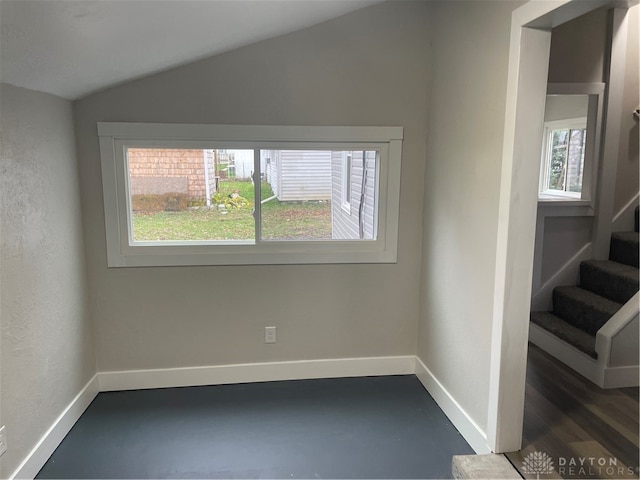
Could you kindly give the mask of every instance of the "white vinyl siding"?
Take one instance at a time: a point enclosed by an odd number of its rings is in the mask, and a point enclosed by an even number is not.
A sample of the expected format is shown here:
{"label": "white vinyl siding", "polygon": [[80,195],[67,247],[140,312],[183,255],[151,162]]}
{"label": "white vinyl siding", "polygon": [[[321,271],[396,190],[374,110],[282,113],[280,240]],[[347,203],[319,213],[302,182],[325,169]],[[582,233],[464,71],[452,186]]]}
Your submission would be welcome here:
{"label": "white vinyl siding", "polygon": [[306,201],[331,200],[331,151],[280,150],[279,155],[278,174],[270,183],[279,201]]}
{"label": "white vinyl siding", "polygon": [[364,196],[362,191],[363,179],[363,151],[352,151],[351,176],[349,180],[351,187],[350,209],[341,208],[345,200],[341,198],[343,194],[343,166],[345,152],[337,151],[332,153],[332,223],[333,239],[345,240],[350,239],[360,239],[360,229],[359,225],[361,198],[364,197],[364,212],[363,239],[374,239],[376,232],[375,212],[376,170],[376,152],[372,151],[366,152],[367,162],[367,176]]}

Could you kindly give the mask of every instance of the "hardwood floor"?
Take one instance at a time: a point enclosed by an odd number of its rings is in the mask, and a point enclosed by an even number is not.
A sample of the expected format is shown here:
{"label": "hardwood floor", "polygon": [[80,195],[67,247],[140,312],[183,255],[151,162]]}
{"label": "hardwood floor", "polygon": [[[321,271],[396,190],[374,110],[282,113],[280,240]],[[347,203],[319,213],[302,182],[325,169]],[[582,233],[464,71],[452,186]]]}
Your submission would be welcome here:
{"label": "hardwood floor", "polygon": [[[529,345],[524,418],[523,449],[518,452],[507,453],[507,457],[524,478],[538,478],[533,464],[526,468],[523,464],[528,455],[538,451],[538,457],[528,456],[529,461],[551,458],[553,465],[553,473],[541,474],[539,478],[638,478],[639,453],[639,411],[638,388],[626,388],[602,390],[534,345]],[[549,470],[539,462],[538,471],[544,473]]]}

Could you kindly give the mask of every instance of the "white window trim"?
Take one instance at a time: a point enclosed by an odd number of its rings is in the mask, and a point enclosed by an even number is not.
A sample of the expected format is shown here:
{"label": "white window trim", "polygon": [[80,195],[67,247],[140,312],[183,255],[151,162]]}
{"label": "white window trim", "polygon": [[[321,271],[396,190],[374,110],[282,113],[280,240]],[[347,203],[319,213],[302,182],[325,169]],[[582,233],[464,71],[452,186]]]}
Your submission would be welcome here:
{"label": "white window trim", "polygon": [[[551,154],[551,135],[552,131],[564,129],[587,129],[587,117],[578,118],[550,121],[544,123],[543,153],[540,179],[539,196],[540,200],[550,199],[561,200],[574,200],[583,198],[583,192],[571,192],[549,189],[545,188],[549,174]],[[585,145],[585,156],[583,164],[583,187],[585,177],[584,173],[587,167],[586,150],[588,145]]]}
{"label": "white window trim", "polygon": [[[580,205],[594,209],[596,205],[596,193],[598,189],[598,173],[600,166],[600,147],[603,128],[604,93],[605,89],[605,83],[547,83],[547,95],[588,95],[587,134],[583,172],[583,178],[582,191],[580,197],[562,197],[552,194],[546,194],[542,192],[545,157],[541,159],[540,179],[538,199],[539,203],[544,202],[546,206],[554,206],[558,208],[569,203],[580,202]],[[542,155],[546,155],[546,136],[544,134]]]}
{"label": "white window trim", "polygon": [[[349,184],[351,181],[351,175],[353,167],[353,152],[351,150],[347,152],[343,152],[342,165],[341,194],[341,206],[344,211],[350,215],[351,213],[351,188],[349,188]],[[351,161],[348,165],[347,159],[351,156]]]}
{"label": "white window trim", "polygon": [[[396,263],[397,249],[401,160],[403,127],[350,127],[258,126],[98,122],[100,144],[108,267],[123,267],[199,265],[302,264],[337,263]],[[134,242],[131,237],[128,185],[125,150],[131,146],[150,146],[178,148],[279,148],[310,147],[354,150],[359,149],[377,149],[380,153],[378,180],[378,227],[376,240],[316,241],[267,241],[226,244],[222,242]],[[259,155],[256,155],[255,173],[259,172]]]}

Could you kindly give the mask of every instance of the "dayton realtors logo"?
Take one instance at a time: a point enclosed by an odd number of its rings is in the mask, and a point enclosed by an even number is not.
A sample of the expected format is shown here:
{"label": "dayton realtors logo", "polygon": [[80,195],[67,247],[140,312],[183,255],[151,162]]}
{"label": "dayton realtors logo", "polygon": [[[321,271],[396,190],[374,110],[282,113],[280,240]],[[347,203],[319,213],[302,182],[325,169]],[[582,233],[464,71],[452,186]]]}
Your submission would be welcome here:
{"label": "dayton realtors logo", "polygon": [[627,467],[618,463],[617,457],[558,457],[558,472],[562,477],[571,476],[575,476],[581,478],[608,478],[635,477],[635,473],[633,467]]}
{"label": "dayton realtors logo", "polygon": [[539,480],[540,475],[552,474],[554,470],[552,459],[544,452],[533,451],[525,457],[522,463],[522,469],[525,474],[535,474],[537,479]]}
{"label": "dayton realtors logo", "polygon": [[[617,457],[558,457],[556,471],[563,478],[573,477],[582,478],[603,478],[634,477],[635,473],[634,469],[618,463]],[[543,452],[533,451],[526,456],[522,463],[522,471],[526,474],[536,475],[537,480],[539,480],[541,475],[548,475],[554,473],[554,461],[547,453]]]}

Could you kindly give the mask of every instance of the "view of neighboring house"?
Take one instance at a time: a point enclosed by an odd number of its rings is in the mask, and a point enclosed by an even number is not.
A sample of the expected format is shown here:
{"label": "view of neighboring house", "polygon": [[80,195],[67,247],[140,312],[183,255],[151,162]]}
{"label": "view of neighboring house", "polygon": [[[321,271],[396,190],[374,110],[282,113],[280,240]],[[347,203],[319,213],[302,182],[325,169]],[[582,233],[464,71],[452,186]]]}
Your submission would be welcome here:
{"label": "view of neighboring house", "polygon": [[271,186],[274,193],[280,201],[328,200],[332,199],[331,179],[332,175],[331,151],[293,150],[269,150],[261,152],[261,157],[264,161],[265,167],[265,179]]}
{"label": "view of neighboring house", "polygon": [[[376,235],[375,213],[376,205],[375,193],[376,173],[376,151],[334,151],[331,158],[332,170],[332,230],[334,239],[375,239]],[[366,162],[362,161],[366,156]]]}
{"label": "view of neighboring house", "polygon": [[[331,202],[332,238],[336,240],[353,239],[376,239],[376,151],[282,150],[262,150],[260,154],[261,176],[271,187],[275,198],[281,202],[297,202],[312,201]],[[249,182],[254,169],[253,150],[128,148],[130,191],[132,196],[176,194],[186,195],[189,200],[205,202],[209,205],[212,196],[218,189],[220,180],[232,178]]]}
{"label": "view of neighboring house", "polygon": [[160,195],[168,193],[177,193],[184,194],[191,198],[200,198],[205,199],[209,190],[208,185],[215,181],[213,168],[207,168],[212,166],[204,151],[199,149],[128,148],[128,159],[131,195]]}

